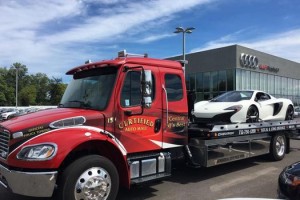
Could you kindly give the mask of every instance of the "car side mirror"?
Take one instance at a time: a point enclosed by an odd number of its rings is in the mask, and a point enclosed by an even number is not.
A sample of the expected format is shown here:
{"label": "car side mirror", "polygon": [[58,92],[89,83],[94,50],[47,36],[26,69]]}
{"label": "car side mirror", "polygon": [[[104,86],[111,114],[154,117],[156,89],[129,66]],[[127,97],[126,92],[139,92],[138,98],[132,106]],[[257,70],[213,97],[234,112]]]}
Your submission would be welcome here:
{"label": "car side mirror", "polygon": [[142,91],[142,106],[146,108],[150,108],[152,104],[152,75],[151,70],[143,70],[142,71],[141,89]]}

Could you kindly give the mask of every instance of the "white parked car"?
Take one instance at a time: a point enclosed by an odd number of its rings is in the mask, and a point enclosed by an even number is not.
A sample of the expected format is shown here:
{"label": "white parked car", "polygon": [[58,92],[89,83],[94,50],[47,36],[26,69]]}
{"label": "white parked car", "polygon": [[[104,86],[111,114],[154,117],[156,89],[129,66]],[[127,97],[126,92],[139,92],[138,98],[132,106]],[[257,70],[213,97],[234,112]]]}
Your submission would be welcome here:
{"label": "white parked car", "polygon": [[294,117],[300,117],[300,107],[298,106],[294,108]]}
{"label": "white parked car", "polygon": [[228,92],[216,97],[209,101],[202,101],[195,103],[194,108],[193,114],[196,122],[207,124],[239,123],[246,122],[248,123],[253,122],[275,120],[289,120],[293,119],[294,115],[294,107],[292,101],[288,99],[282,98],[276,98],[266,93],[261,91],[251,90],[245,91],[232,91]]}
{"label": "white parked car", "polygon": [[0,119],[3,120],[7,120],[11,118],[11,116],[12,116],[17,113],[18,113],[18,110],[16,109],[8,109],[6,112],[2,113],[1,112]]}

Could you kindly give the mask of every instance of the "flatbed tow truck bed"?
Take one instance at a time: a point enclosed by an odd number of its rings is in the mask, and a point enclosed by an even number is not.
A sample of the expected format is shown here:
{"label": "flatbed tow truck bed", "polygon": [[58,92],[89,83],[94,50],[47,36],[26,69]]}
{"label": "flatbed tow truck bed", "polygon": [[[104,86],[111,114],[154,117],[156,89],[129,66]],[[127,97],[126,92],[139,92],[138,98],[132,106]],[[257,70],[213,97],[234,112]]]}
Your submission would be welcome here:
{"label": "flatbed tow truck bed", "polygon": [[188,131],[189,131],[189,143],[187,147],[186,146],[191,165],[197,167],[208,167],[246,158],[260,155],[269,154],[275,160],[280,160],[284,158],[285,153],[289,153],[289,149],[290,139],[299,139],[300,119],[294,119],[296,120],[284,121],[279,121],[235,124],[215,125],[210,128],[202,128],[195,124],[190,124]]}

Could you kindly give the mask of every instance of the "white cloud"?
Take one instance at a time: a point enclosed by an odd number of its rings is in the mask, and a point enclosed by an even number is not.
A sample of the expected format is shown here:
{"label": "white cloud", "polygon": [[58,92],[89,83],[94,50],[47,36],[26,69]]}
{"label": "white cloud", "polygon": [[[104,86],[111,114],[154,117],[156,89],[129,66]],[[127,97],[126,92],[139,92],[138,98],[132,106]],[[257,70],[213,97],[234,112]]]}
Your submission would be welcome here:
{"label": "white cloud", "polygon": [[138,43],[147,43],[162,39],[170,37],[174,37],[176,35],[172,34],[166,33],[165,34],[153,35],[146,37],[138,41]]}
{"label": "white cloud", "polygon": [[269,36],[263,37],[255,38],[251,40],[247,40],[239,39],[244,31],[231,34],[214,41],[210,41],[201,47],[197,48],[191,50],[191,52],[195,52],[200,51],[217,48],[231,45],[236,44],[247,47],[252,48],[256,50],[262,51],[270,54],[288,59],[293,61],[300,62],[300,58],[299,54],[300,50],[300,29],[296,29],[284,32],[275,34],[270,34]]}
{"label": "white cloud", "polygon": [[[49,1],[33,0],[11,1],[0,1],[0,45],[1,49],[0,60],[0,66],[8,66],[15,62],[20,62],[27,65],[31,73],[41,72],[56,76],[63,73],[75,64],[81,63],[86,59],[98,57],[102,52],[104,56],[109,55],[103,50],[101,53],[101,46],[114,46],[118,45],[117,41],[121,41],[125,39],[129,39],[128,36],[134,37],[139,33],[143,33],[155,25],[154,21],[158,21],[163,24],[174,15],[178,13],[192,8],[199,5],[205,5],[216,0],[162,0],[140,1],[110,0],[55,0]],[[138,35],[141,38],[145,37],[144,42],[170,37],[166,34],[161,36],[142,36]],[[99,48],[93,44],[98,44]]]}
{"label": "white cloud", "polygon": [[[210,2],[209,0],[196,0],[178,1],[176,2],[172,0],[159,0],[155,1],[143,1],[139,3],[133,3],[121,4],[116,7],[108,12],[103,11],[104,14],[100,13],[96,16],[88,18],[83,24],[79,24],[69,29],[59,33],[54,34],[50,36],[46,36],[45,39],[51,43],[66,43],[74,41],[80,42],[97,41],[103,41],[126,32],[129,32],[136,27],[138,27],[154,20],[160,19],[181,11],[189,9],[198,4],[202,4]],[[148,26],[143,26],[146,28]]]}
{"label": "white cloud", "polygon": [[[8,1],[0,0],[0,46],[1,50],[0,59],[0,66],[8,66],[15,62],[20,62],[28,66],[31,73],[42,72],[48,75],[61,77],[68,69],[82,63],[88,59],[97,60],[105,58],[112,58],[111,49],[122,49],[122,42],[126,41],[132,44],[143,44],[175,36],[165,28],[167,24],[178,17],[181,12],[192,10],[197,6],[210,5],[218,0],[156,0],[142,1],[136,0],[132,1],[124,0],[54,0],[50,1],[32,0],[22,0]],[[300,42],[300,29],[296,29],[285,32],[270,35],[266,37],[258,37],[251,40],[245,39],[245,34],[249,34],[249,30],[241,30],[224,36],[217,40],[209,42],[199,48],[191,50],[192,52],[237,44],[262,51],[299,62]]]}

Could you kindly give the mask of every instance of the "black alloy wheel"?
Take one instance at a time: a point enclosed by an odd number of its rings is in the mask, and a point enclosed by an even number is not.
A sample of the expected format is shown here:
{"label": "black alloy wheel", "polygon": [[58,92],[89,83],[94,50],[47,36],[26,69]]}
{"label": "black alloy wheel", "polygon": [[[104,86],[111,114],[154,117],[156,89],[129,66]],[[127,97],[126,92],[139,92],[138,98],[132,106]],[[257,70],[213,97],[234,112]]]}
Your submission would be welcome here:
{"label": "black alloy wheel", "polygon": [[251,123],[260,121],[259,120],[259,112],[257,108],[255,106],[251,105],[248,109],[246,117],[246,123]]}
{"label": "black alloy wheel", "polygon": [[285,120],[293,120],[294,116],[294,110],[293,106],[289,105],[287,109],[286,114]]}

